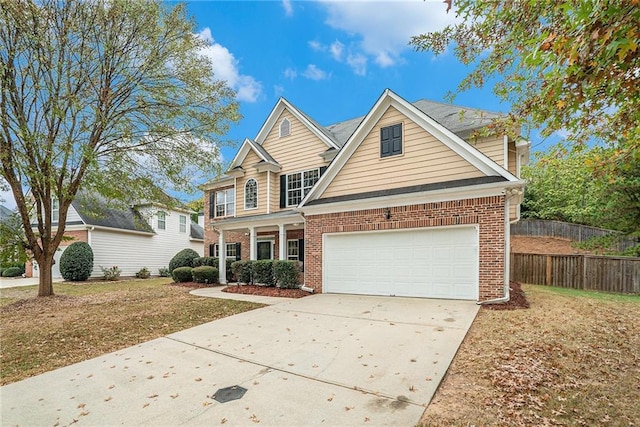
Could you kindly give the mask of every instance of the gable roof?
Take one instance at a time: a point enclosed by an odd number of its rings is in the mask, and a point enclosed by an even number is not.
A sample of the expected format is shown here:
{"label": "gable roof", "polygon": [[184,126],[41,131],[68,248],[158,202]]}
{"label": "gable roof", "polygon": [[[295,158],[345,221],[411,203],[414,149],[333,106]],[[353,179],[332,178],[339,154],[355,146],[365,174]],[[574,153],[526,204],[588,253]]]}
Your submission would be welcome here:
{"label": "gable roof", "polygon": [[104,198],[96,195],[91,196],[79,194],[71,204],[86,225],[89,225],[150,233],[154,233],[152,228],[138,210],[133,207],[122,208],[113,206]]}
{"label": "gable roof", "polygon": [[249,151],[253,150],[256,154],[261,160],[263,162],[275,165],[276,166],[280,166],[276,160],[260,145],[254,141],[246,137],[241,147],[236,154],[229,167],[228,170],[231,170],[235,168],[240,166],[246,157]]}
{"label": "gable roof", "polygon": [[[518,178],[473,147],[451,130],[432,118],[421,109],[405,100],[387,88],[376,102],[369,112],[356,127],[344,145],[326,171],[299,205],[300,208],[311,201],[319,198],[336,176],[367,135],[391,105],[425,130],[433,135],[450,149],[474,166],[487,176],[494,176],[503,177],[506,181],[519,182]],[[451,118],[455,111],[462,107],[448,108],[443,107],[448,105],[428,102],[419,103],[423,108],[437,110],[444,114],[443,118]],[[466,121],[458,129],[468,131],[475,125],[470,121]],[[346,127],[354,124],[355,120],[344,124],[345,128],[339,131],[346,133]]]}
{"label": "gable roof", "polygon": [[204,240],[204,228],[198,224],[192,221],[190,224],[190,237],[193,239]]}

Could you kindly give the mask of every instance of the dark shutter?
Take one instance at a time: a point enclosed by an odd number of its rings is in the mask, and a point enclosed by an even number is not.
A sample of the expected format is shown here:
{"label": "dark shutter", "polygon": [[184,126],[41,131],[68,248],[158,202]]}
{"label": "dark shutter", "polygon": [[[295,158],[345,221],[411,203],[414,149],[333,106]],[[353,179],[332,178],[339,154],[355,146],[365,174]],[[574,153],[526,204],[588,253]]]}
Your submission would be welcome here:
{"label": "dark shutter", "polygon": [[215,208],[215,192],[213,191],[209,193],[209,218],[214,218]]}
{"label": "dark shutter", "polygon": [[236,260],[240,260],[241,258],[241,243],[239,242],[235,244],[236,246]]}
{"label": "dark shutter", "polygon": [[209,255],[210,257],[214,257],[215,251],[215,244],[210,244],[209,247]]}
{"label": "dark shutter", "polygon": [[383,128],[381,128],[380,151],[381,157],[385,157],[400,154],[402,153],[402,127],[401,123],[396,125]]}
{"label": "dark shutter", "polygon": [[299,239],[298,242],[298,260],[304,262],[304,239]]}
{"label": "dark shutter", "polygon": [[286,208],[286,197],[287,193],[286,184],[286,175],[281,175],[280,178],[280,208]]}
{"label": "dark shutter", "polygon": [[324,167],[320,167],[319,174],[319,176],[322,176],[325,172],[327,168],[326,166],[322,166]]}

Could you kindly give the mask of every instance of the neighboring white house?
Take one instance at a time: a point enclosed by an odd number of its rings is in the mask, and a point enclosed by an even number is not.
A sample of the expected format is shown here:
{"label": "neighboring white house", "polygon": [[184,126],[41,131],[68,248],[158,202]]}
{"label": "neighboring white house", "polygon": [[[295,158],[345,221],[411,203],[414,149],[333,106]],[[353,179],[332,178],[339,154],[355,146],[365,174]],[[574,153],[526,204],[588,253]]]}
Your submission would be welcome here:
{"label": "neighboring white house", "polygon": [[[69,208],[64,235],[75,239],[62,242],[55,256],[55,263],[53,267],[53,277],[61,277],[59,266],[60,257],[66,248],[75,241],[84,241],[91,245],[94,255],[94,266],[91,278],[104,276],[101,267],[108,268],[115,266],[121,269],[121,276],[132,276],[145,266],[154,275],[158,275],[160,268],[168,267],[170,259],[180,250],[190,247],[202,256],[204,245],[204,230],[202,226],[190,220],[191,210],[169,209],[153,203],[140,204],[123,209],[113,207],[105,200],[78,197]],[[27,265],[27,276],[31,271],[32,277],[39,277],[39,272],[36,263],[31,270]],[[53,221],[57,226],[57,214],[54,202]]]}

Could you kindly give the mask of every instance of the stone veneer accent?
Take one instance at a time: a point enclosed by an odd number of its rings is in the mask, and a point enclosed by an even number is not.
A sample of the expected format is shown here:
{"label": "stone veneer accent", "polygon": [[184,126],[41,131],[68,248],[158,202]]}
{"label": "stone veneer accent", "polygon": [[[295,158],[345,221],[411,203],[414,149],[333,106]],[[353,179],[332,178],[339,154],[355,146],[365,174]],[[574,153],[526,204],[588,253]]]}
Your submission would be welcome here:
{"label": "stone veneer accent", "polygon": [[459,200],[394,207],[390,208],[391,216],[390,220],[384,219],[384,208],[305,216],[305,285],[312,288],[317,292],[322,292],[322,235],[326,233],[353,232],[418,228],[470,224],[479,224],[479,300],[484,301],[504,296],[504,264],[505,260],[504,229],[505,204],[504,196],[492,196]]}

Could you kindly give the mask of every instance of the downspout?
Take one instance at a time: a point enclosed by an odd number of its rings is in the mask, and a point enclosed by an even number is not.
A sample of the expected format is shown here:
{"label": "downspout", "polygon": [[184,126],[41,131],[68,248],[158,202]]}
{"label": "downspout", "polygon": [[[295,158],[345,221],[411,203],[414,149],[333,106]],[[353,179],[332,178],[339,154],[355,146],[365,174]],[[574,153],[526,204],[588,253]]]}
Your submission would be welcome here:
{"label": "downspout", "polygon": [[505,209],[504,226],[505,232],[504,241],[505,245],[504,252],[504,297],[478,302],[479,305],[498,303],[505,303],[509,301],[510,297],[509,277],[510,275],[510,232],[509,209],[510,205],[509,200],[510,197],[509,190],[505,190]]}

